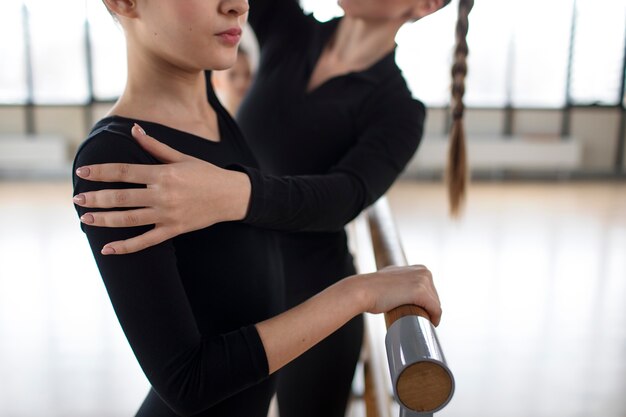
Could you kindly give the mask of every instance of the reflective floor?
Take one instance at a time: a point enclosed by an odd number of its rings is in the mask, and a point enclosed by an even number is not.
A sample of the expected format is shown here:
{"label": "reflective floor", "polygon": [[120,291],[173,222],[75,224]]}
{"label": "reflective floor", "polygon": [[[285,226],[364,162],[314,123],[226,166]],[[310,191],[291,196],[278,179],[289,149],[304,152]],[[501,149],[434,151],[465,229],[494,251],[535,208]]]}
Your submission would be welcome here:
{"label": "reflective floor", "polygon": [[391,192],[391,200],[409,261],[428,265],[434,275],[443,304],[444,317],[438,333],[457,382],[455,398],[438,416],[510,417],[626,416],[626,185],[571,184],[567,185],[531,184],[478,185],[472,186],[465,216],[458,222],[449,222],[445,209],[445,195],[440,187],[402,184]]}
{"label": "reflective floor", "polygon": [[[471,189],[466,212],[460,222],[448,219],[442,185],[402,182],[391,191],[390,200],[410,262],[426,264],[433,272],[444,307],[444,318],[438,333],[457,384],[455,398],[438,416],[515,417],[520,416],[571,417],[585,416],[626,417],[626,184],[587,183],[533,184],[475,184]],[[132,415],[147,391],[147,385],[117,323],[70,202],[71,186],[65,183],[0,183],[0,417],[107,417]],[[350,417],[362,417],[362,407],[355,401]]]}

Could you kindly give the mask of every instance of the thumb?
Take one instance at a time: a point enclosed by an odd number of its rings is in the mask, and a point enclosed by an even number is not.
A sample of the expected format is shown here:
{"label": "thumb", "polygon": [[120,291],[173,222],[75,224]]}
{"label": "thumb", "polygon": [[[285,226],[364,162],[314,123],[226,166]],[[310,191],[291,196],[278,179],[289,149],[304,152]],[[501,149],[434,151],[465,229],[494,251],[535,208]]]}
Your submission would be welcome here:
{"label": "thumb", "polygon": [[190,158],[191,157],[172,148],[150,136],[137,124],[135,123],[131,131],[133,137],[140,145],[140,146],[158,160],[164,163],[169,163],[180,162]]}

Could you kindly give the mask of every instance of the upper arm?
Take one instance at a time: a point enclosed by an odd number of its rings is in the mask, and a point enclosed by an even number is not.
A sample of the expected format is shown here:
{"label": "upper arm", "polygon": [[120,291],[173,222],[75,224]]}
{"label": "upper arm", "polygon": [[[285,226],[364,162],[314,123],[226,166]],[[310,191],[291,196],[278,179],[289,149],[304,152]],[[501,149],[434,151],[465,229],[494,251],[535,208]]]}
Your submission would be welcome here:
{"label": "upper arm", "polygon": [[253,0],[250,5],[249,22],[252,27],[262,49],[270,43],[277,40],[290,37],[297,31],[301,30],[306,18],[297,0]]}
{"label": "upper arm", "polygon": [[[105,256],[100,253],[101,248],[109,242],[131,238],[149,230],[152,226],[117,228],[98,227],[81,224],[88,240],[112,304],[126,336],[142,368],[148,377],[171,356],[175,356],[180,348],[186,345],[191,346],[198,341],[199,335],[176,268],[176,257],[171,240],[133,254],[120,256]],[[149,163],[149,159],[137,145],[127,138],[114,134],[105,133],[93,138],[82,147],[76,158],[76,166],[110,162]],[[92,182],[74,176],[74,193],[105,189],[138,187],[133,184]],[[79,215],[94,210],[76,206]],[[179,341],[173,345],[169,342],[174,338]]]}
{"label": "upper arm", "polygon": [[[259,381],[267,375],[264,349],[253,325],[224,334],[207,335],[200,332],[177,267],[177,257],[171,240],[132,254],[105,256],[100,253],[101,246],[112,241],[127,239],[148,230],[151,226],[128,228],[107,228],[82,225],[116,314],[131,347],[140,365],[156,392],[173,410],[182,415],[193,415]],[[91,141],[81,149],[76,159],[76,166],[110,162],[150,163],[150,159],[133,140],[109,134]],[[134,185],[121,183],[97,183],[74,177],[75,193],[110,188],[127,188]],[[76,207],[80,216],[87,209]]]}
{"label": "upper arm", "polygon": [[366,200],[365,205],[371,204],[384,194],[402,172],[417,150],[423,135],[425,116],[425,108],[422,103],[413,99],[406,95],[385,94],[381,97],[376,97],[359,115],[358,120],[359,130],[356,142],[335,166],[331,168],[331,172],[340,172],[353,176],[364,189]]}
{"label": "upper arm", "polygon": [[386,99],[377,99],[370,109],[366,108],[359,116],[361,127],[354,144],[338,162],[325,174],[298,176],[276,176],[264,174],[255,169],[244,167],[235,168],[245,171],[251,179],[252,191],[248,212],[244,221],[257,226],[286,231],[333,231],[340,230],[363,210],[384,194],[401,173],[416,151],[422,136],[425,113],[423,105],[409,97],[401,100],[391,97]]}

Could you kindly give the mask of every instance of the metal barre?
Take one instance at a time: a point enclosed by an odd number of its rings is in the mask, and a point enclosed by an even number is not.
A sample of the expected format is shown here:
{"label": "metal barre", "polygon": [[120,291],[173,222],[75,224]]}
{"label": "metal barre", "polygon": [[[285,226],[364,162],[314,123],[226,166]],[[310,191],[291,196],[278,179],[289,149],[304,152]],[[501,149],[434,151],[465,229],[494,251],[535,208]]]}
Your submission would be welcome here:
{"label": "metal barre", "polygon": [[[400,406],[400,417],[427,416],[445,407],[454,394],[454,378],[447,365],[433,326],[426,311],[417,306],[405,305],[384,314],[387,327],[386,346],[394,395]],[[383,197],[368,210],[368,215],[377,268],[389,266],[404,266],[408,264],[404,254],[387,200]]]}

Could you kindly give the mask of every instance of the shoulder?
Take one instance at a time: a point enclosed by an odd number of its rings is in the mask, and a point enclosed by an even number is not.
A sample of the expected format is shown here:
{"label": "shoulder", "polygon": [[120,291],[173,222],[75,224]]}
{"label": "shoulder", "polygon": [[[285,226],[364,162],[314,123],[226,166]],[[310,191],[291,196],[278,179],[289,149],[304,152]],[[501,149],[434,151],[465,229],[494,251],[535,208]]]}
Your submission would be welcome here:
{"label": "shoulder", "polygon": [[426,109],[422,102],[413,97],[411,90],[410,90],[401,70],[396,63],[395,49],[379,61],[369,69],[362,74],[373,86],[370,93],[362,103],[361,112],[365,117],[364,120],[371,119],[371,116],[384,114],[391,115],[398,117],[411,117],[424,118]]}
{"label": "shoulder", "polygon": [[251,5],[248,21],[253,29],[261,46],[262,52],[267,46],[271,46],[283,45],[292,41],[295,39],[302,40],[306,35],[307,30],[317,23],[313,16],[305,14],[297,0],[258,0]]}
{"label": "shoulder", "polygon": [[375,124],[384,124],[388,122],[410,124],[418,126],[422,125],[426,116],[426,108],[423,102],[413,97],[402,75],[390,77],[379,83],[363,103],[360,112],[360,124],[370,125]]}
{"label": "shoulder", "polygon": [[113,118],[105,118],[96,124],[87,138],[79,147],[73,162],[72,176],[75,193],[83,191],[91,191],[104,188],[128,188],[128,184],[93,182],[82,179],[75,175],[76,168],[87,165],[109,163],[157,164],[157,160],[144,150],[132,137],[130,130],[133,124],[130,120],[122,122]]}
{"label": "shoulder", "polygon": [[74,168],[80,165],[104,163],[121,162],[151,164],[158,163],[158,161],[145,151],[141,147],[133,138],[131,134],[131,129],[133,125],[132,121],[128,120],[120,120],[116,118],[106,118],[96,123],[89,135],[78,148],[74,161]]}

